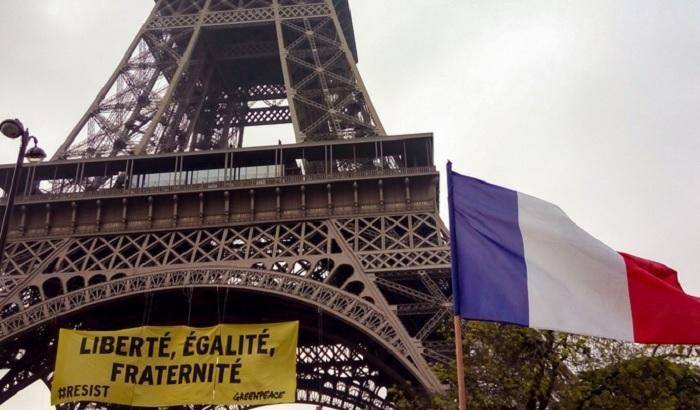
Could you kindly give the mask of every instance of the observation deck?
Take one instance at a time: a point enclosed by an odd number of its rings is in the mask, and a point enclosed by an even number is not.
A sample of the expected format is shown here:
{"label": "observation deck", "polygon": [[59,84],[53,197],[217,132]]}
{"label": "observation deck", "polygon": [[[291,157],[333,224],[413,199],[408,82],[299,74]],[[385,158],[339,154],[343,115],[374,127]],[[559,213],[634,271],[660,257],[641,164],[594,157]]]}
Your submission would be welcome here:
{"label": "observation deck", "polygon": [[[376,213],[410,211],[437,211],[437,173],[433,163],[433,138],[431,134],[410,135],[316,142],[196,152],[57,161],[24,166],[20,175],[15,210],[10,228],[10,238],[85,235],[101,232],[116,232],[239,224],[267,221],[324,218],[343,215],[366,215]],[[0,189],[7,192],[12,174],[12,165],[0,166]]]}

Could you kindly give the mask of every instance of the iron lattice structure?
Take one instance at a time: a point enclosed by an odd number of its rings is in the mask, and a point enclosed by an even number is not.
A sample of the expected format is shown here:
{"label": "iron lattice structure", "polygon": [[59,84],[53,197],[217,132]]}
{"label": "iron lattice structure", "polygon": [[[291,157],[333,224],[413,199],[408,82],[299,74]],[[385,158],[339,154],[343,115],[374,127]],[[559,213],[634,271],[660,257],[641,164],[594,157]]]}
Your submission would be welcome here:
{"label": "iron lattice structure", "polygon": [[[431,391],[442,389],[430,366],[451,361],[451,350],[440,334],[450,315],[449,250],[446,230],[438,215],[438,173],[433,165],[432,134],[386,136],[360,77],[349,6],[346,0],[159,0],[113,75],[50,162],[25,166],[18,178],[20,184],[0,279],[0,368],[8,371],[0,380],[0,404],[38,379],[50,386],[58,328],[111,329],[143,325],[211,325],[219,322],[301,321],[297,402],[319,404],[342,409],[391,408],[390,386],[406,383]],[[297,143],[262,147],[241,146],[246,126],[292,123]],[[7,192],[13,166],[0,166],[0,188]],[[60,408],[120,408],[90,403],[77,403]]]}
{"label": "iron lattice structure", "polygon": [[274,124],[293,123],[297,142],[384,135],[384,131],[357,70],[354,38],[347,0],[159,0],[114,73],[86,113],[56,153],[53,159],[82,158],[187,151],[241,147],[245,127]]}

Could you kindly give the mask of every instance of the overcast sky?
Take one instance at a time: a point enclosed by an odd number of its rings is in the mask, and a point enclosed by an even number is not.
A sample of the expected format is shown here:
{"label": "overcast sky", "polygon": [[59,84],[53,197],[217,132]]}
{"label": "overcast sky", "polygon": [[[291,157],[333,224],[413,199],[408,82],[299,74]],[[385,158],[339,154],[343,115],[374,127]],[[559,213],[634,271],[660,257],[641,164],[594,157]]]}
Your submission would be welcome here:
{"label": "overcast sky", "polygon": [[[359,69],[388,133],[435,132],[436,164],[442,169],[448,156],[459,171],[551,201],[562,207],[580,226],[614,248],[665,263],[679,270],[681,283],[689,293],[700,295],[700,183],[700,2],[689,0],[608,0],[552,1],[446,0],[351,0],[360,58]],[[114,69],[153,4],[147,0],[2,0],[0,15],[0,117],[20,117],[32,130],[52,154],[85,110]],[[17,396],[5,409],[45,409],[49,392],[36,388]],[[0,163],[12,162],[17,143],[0,139]]]}

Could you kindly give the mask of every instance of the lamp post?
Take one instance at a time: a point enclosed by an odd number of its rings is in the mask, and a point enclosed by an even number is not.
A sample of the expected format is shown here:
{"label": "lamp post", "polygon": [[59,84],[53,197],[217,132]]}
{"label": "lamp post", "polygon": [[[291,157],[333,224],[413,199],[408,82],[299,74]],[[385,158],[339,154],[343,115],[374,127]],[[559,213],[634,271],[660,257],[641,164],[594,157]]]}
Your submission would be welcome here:
{"label": "lamp post", "polygon": [[[0,230],[0,270],[4,260],[6,239],[12,215],[19,176],[24,158],[31,162],[38,162],[43,160],[46,156],[45,151],[37,146],[38,141],[35,136],[30,136],[29,131],[18,119],[3,120],[0,124],[0,132],[7,137],[11,139],[21,138],[21,142],[16,164],[12,175],[10,188]],[[26,149],[30,140],[34,142],[34,146],[28,150]]]}

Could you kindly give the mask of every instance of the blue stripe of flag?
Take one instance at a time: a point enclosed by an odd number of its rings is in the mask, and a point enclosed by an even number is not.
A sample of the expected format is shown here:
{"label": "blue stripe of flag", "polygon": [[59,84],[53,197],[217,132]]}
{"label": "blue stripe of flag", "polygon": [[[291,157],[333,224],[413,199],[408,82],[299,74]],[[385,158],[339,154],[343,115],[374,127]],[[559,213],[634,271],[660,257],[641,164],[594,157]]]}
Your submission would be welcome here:
{"label": "blue stripe of flag", "polygon": [[518,197],[517,192],[452,172],[450,162],[447,167],[450,216],[450,225],[453,291],[455,311],[459,316],[469,319],[504,322],[528,326],[529,322],[527,276],[522,235],[518,223]]}

